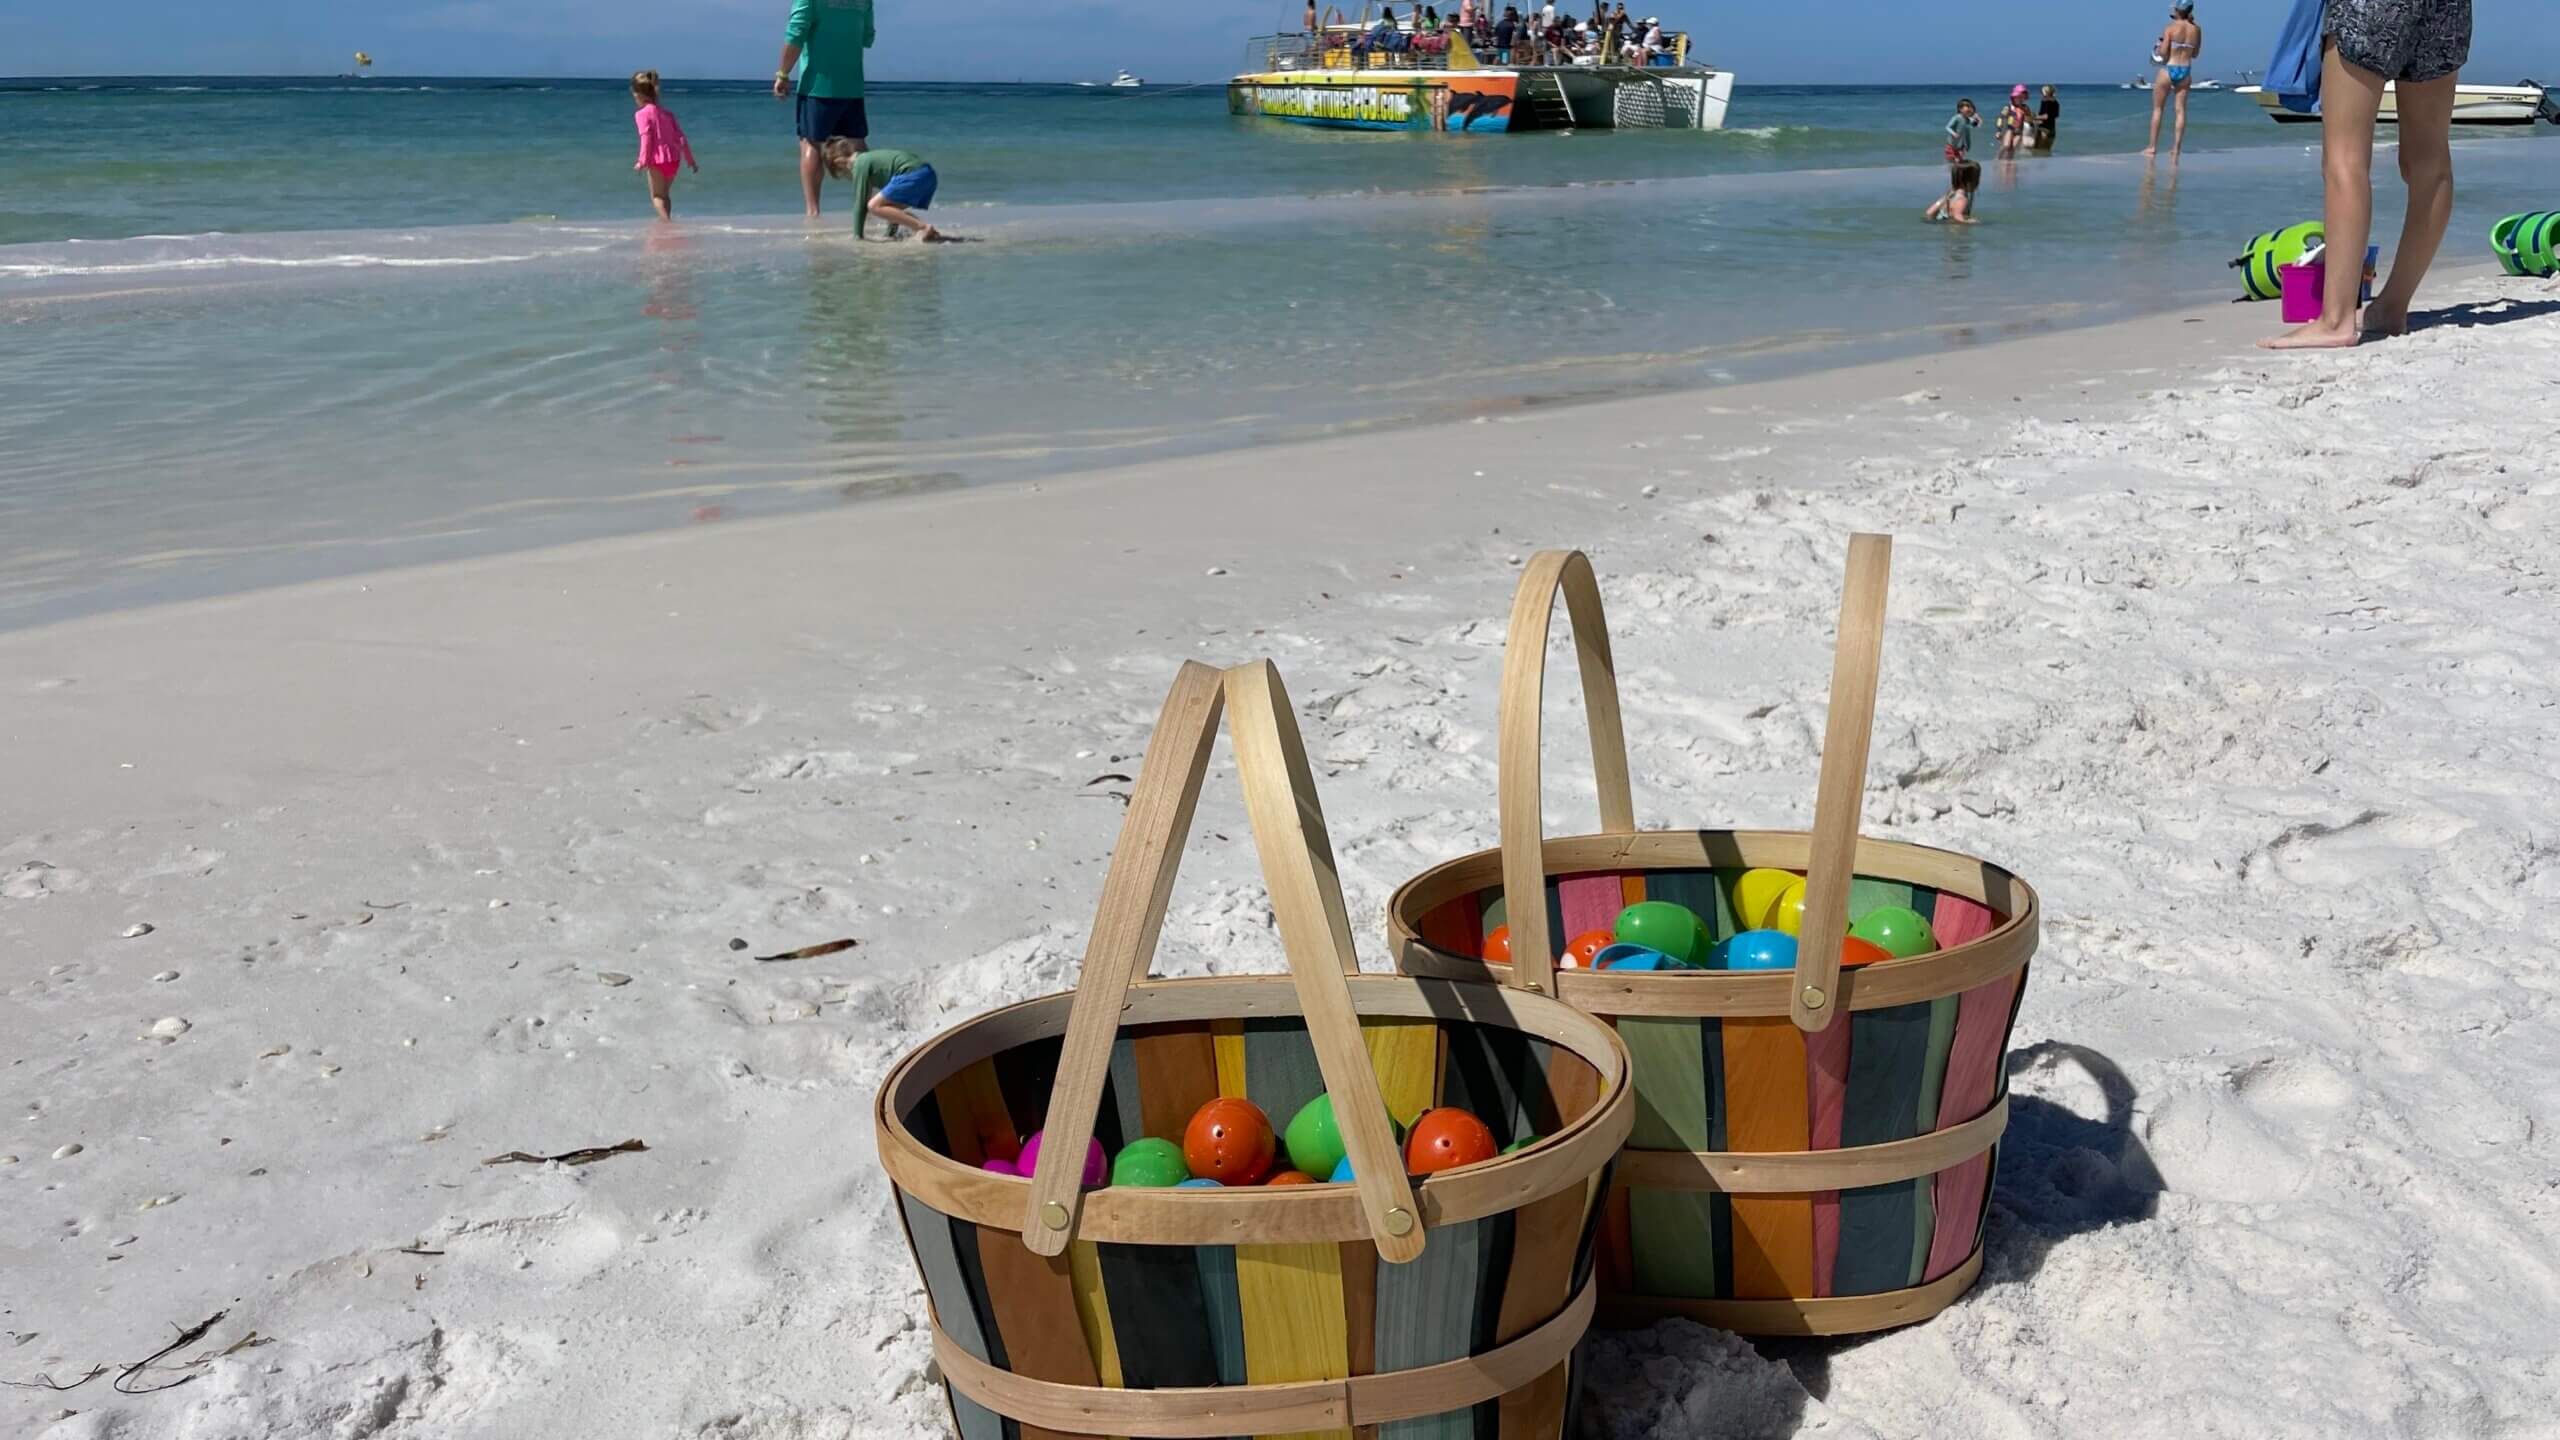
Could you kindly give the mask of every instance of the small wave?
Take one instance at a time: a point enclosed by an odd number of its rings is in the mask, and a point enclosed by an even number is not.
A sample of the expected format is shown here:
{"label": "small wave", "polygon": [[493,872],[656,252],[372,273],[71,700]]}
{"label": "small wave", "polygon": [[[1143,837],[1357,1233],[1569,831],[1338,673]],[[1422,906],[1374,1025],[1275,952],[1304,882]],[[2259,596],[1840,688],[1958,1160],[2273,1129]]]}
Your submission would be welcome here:
{"label": "small wave", "polygon": [[0,277],[39,279],[82,277],[116,277],[162,273],[200,272],[227,269],[434,269],[516,264],[599,253],[610,247],[595,245],[528,253],[489,254],[470,256],[396,256],[354,253],[292,257],[239,255],[193,256],[110,264],[84,265],[37,262],[0,265]]}

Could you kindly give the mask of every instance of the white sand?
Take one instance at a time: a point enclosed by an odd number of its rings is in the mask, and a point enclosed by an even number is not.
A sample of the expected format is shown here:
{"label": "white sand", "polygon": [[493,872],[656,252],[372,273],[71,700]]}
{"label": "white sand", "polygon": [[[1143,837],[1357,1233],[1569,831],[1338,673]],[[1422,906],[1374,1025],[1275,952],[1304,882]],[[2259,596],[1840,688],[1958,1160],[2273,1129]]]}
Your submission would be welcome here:
{"label": "white sand", "polygon": [[[2365,353],[2277,359],[2240,348],[2270,317],[2259,307],[2209,311],[1773,386],[1522,413],[1469,425],[336,582],[0,637],[0,1033],[13,1107],[0,1122],[0,1379],[134,1361],[219,1310],[199,1367],[68,1392],[0,1390],[0,1434],[99,1437],[935,1436],[944,1433],[913,1281],[863,1117],[891,1058],[949,1022],[1069,979],[1120,809],[1092,777],[1128,770],[1176,660],[1277,656],[1300,703],[1370,963],[1393,885],[1492,836],[1493,688],[1513,558],[1546,543],[1590,548],[1613,603],[1645,823],[1801,825],[1810,805],[1842,536],[1859,527],[1900,536],[1868,827],[2009,862],[2047,896],[1983,1286],[1933,1324],[1859,1343],[1760,1351],[1686,1324],[1594,1346],[1594,1431],[1622,1436],[2516,1436],[2560,1434],[2559,1036],[2550,916],[2560,904],[2560,629],[2549,546],[2560,531],[2560,320],[2439,329]],[[1167,930],[1173,972],[1278,964],[1224,770]],[[1551,706],[1551,822],[1591,824],[1569,666]],[[582,1169],[478,1163],[631,1138],[651,1147]],[[2470,277],[2444,293],[2552,307],[2550,287]],[[749,958],[842,935],[862,948],[811,962]]]}

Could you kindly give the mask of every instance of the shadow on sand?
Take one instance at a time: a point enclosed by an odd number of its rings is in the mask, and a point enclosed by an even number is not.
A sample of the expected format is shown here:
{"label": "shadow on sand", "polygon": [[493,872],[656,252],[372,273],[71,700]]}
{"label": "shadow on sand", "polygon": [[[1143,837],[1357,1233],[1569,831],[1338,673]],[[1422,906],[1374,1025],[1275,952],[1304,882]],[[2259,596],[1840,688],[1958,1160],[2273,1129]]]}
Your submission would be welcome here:
{"label": "shadow on sand", "polygon": [[[2085,1046],[2049,1041],[2011,1053],[2007,1064],[2011,1082],[2076,1069],[2094,1087],[2101,1114],[2093,1118],[2052,1100],[2012,1092],[2010,1125],[2002,1142],[1985,1240],[1985,1267],[1976,1292],[2032,1279],[2052,1251],[2075,1236],[2152,1218],[2164,1186],[2134,1125],[2135,1088],[2111,1059]],[[1878,1338],[1862,1336],[1831,1339],[1758,1341],[1761,1355],[1785,1362],[1810,1398],[1827,1399],[1831,1359]],[[1781,1428],[1728,1432],[1738,1438],[1793,1434]]]}
{"label": "shadow on sand", "polygon": [[2439,328],[2473,328],[2520,322],[2560,314],[2560,300],[2505,297],[2496,300],[2466,303],[2410,314],[2410,329],[2412,333]]}

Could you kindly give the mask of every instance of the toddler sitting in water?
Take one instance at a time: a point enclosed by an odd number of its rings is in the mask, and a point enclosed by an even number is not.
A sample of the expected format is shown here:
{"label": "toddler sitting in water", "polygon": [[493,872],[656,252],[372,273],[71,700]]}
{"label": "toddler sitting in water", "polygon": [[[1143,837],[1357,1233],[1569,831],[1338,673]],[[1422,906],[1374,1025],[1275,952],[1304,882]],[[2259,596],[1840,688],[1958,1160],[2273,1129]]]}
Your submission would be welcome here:
{"label": "toddler sitting in water", "polygon": [[1974,224],[1973,201],[1980,182],[1981,170],[1979,163],[1967,159],[1951,165],[1951,189],[1924,212],[1924,218],[1932,222],[1943,220],[1959,224]]}
{"label": "toddler sitting in water", "polygon": [[679,163],[700,171],[682,127],[673,113],[659,104],[660,76],[654,69],[634,73],[629,86],[635,105],[635,123],[639,138],[639,153],[634,169],[647,171],[649,193],[660,220],[672,220],[671,188]]}

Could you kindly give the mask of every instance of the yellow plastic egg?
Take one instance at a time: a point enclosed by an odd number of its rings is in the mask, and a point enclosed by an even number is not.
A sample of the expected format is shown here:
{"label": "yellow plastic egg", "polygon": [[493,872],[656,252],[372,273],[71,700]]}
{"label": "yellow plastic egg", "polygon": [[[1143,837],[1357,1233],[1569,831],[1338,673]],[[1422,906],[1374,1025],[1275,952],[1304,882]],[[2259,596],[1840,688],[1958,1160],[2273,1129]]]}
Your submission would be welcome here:
{"label": "yellow plastic egg", "polygon": [[1739,928],[1744,930],[1770,928],[1767,918],[1784,893],[1791,887],[1801,889],[1801,879],[1788,871],[1766,868],[1754,868],[1744,872],[1733,884],[1732,899]]}

